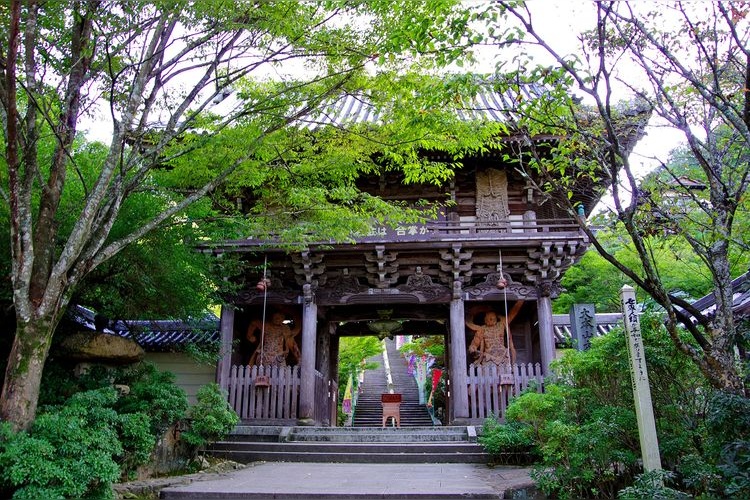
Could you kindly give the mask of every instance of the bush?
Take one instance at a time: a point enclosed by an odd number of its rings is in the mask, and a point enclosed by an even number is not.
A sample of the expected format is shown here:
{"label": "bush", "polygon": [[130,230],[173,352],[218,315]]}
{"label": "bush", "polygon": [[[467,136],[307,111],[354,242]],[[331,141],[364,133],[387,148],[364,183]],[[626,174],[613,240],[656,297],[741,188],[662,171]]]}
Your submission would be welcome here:
{"label": "bush", "polygon": [[620,491],[618,498],[625,500],[685,500],[691,498],[689,495],[669,487],[667,485],[673,481],[674,475],[668,471],[660,470],[655,470],[641,474],[636,477],[633,485]]}
{"label": "bush", "polygon": [[126,370],[115,372],[114,382],[129,386],[130,391],[120,399],[117,408],[121,413],[142,413],[148,416],[152,434],[160,437],[168,427],[177,422],[185,416],[188,406],[186,392],[175,384],[175,376],[170,372],[161,372],[152,363],[141,363]]}
{"label": "bush", "polygon": [[[110,498],[112,494],[110,485],[119,479],[121,472],[119,462],[131,453],[134,463],[142,462],[147,459],[155,440],[150,436],[147,419],[118,414],[114,407],[118,396],[114,389],[108,388],[83,392],[74,395],[64,405],[50,409],[39,415],[29,432],[12,433],[6,426],[0,444],[0,479],[6,489],[16,490],[12,498],[28,499],[83,498]],[[131,447],[130,452],[126,451],[121,443],[129,435]]]}
{"label": "bush", "polygon": [[[555,382],[545,385],[545,393],[527,392],[514,399],[506,411],[507,425],[490,424],[490,433],[482,440],[489,452],[530,439],[541,460],[531,472],[540,489],[548,495],[563,498],[615,498],[620,490],[630,499],[653,486],[646,475],[636,480],[641,471],[640,450],[624,332],[614,329],[609,335],[593,339],[590,350],[584,352],[570,351],[554,363]],[[713,497],[732,496],[750,497],[750,401],[745,398],[718,393],[709,387],[695,366],[677,351],[658,319],[644,315],[641,324],[663,466],[671,483],[655,493],[665,498],[678,498],[682,490],[692,495]]]}
{"label": "bush", "polygon": [[62,404],[70,397],[79,392],[112,387],[115,384],[129,387],[129,391],[118,399],[113,407],[121,414],[132,414],[141,413],[148,417],[151,433],[156,437],[161,436],[166,429],[184,417],[188,407],[187,394],[175,384],[175,376],[170,372],[160,372],[153,363],[144,362],[122,369],[114,369],[96,365],[79,377],[74,377],[71,370],[67,370],[62,366],[49,362],[45,368],[40,399],[42,410],[47,406],[56,406]]}
{"label": "bush", "polygon": [[198,402],[189,409],[188,416],[190,423],[189,428],[180,436],[189,444],[196,447],[202,447],[210,443],[221,439],[231,432],[239,421],[239,417],[229,405],[217,384],[209,384],[200,388],[196,396]]}
{"label": "bush", "polygon": [[709,439],[706,447],[714,460],[719,473],[722,477],[723,494],[729,496],[750,498],[750,399],[737,395],[718,391],[709,403],[707,423],[709,431]]}
{"label": "bush", "polygon": [[[187,398],[183,390],[176,386],[172,373],[158,371],[153,365],[144,363],[125,369],[109,369],[96,366],[80,377],[73,377],[69,369],[51,362],[45,368],[38,417],[29,432],[13,433],[8,425],[0,425],[0,498],[13,494],[14,498],[106,498],[111,496],[110,485],[148,461],[157,441],[167,427],[184,417],[187,409]],[[128,385],[130,389],[127,394],[119,395],[112,384]]]}
{"label": "bush", "polygon": [[493,416],[484,422],[481,435],[478,440],[488,454],[495,463],[526,463],[538,458],[533,437],[530,426],[516,422],[511,422],[506,425],[500,424]]}

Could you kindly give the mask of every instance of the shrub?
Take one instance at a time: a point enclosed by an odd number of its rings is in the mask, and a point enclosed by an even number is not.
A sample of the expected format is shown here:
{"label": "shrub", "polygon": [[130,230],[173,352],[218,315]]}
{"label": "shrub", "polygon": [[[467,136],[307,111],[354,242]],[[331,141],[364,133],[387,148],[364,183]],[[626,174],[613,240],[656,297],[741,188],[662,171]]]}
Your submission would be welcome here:
{"label": "shrub", "polygon": [[[506,411],[507,426],[499,426],[484,441],[489,448],[507,446],[522,438],[530,438],[541,459],[531,474],[546,495],[564,498],[614,498],[621,489],[631,484],[633,489],[623,490],[631,498],[650,487],[646,476],[634,483],[641,469],[640,450],[624,332],[614,329],[610,334],[592,340],[590,349],[584,352],[570,351],[554,363],[555,382],[546,384],[545,393],[527,392],[514,399]],[[662,463],[672,483],[657,493],[667,499],[683,490],[695,496],[748,496],[750,492],[750,401],[741,397],[714,393],[693,364],[678,352],[657,319],[645,315],[641,320],[646,360],[648,364]]]}
{"label": "shrub", "polygon": [[750,497],[750,399],[737,395],[719,391],[714,395],[709,404],[707,424],[710,431],[707,445],[710,455],[716,462],[718,471],[723,478],[723,494],[736,497]]}
{"label": "shrub", "polygon": [[39,415],[29,432],[11,433],[7,429],[3,432],[0,447],[0,478],[5,488],[15,490],[14,498],[28,499],[83,498],[108,498],[112,496],[110,485],[120,477],[121,471],[118,461],[124,459],[127,453],[122,444],[123,435],[140,436],[133,443],[131,450],[134,460],[147,458],[154,443],[154,439],[144,439],[149,433],[146,419],[119,415],[113,407],[117,400],[117,392],[111,388],[83,392],[74,395],[62,406],[51,408]]}
{"label": "shrub", "polygon": [[190,423],[188,429],[180,436],[189,444],[196,447],[200,447],[223,438],[239,423],[239,418],[229,405],[217,384],[209,384],[200,388],[196,396],[198,402],[188,410],[188,416]]}
{"label": "shrub", "polygon": [[499,463],[525,463],[537,458],[537,452],[530,426],[517,422],[511,422],[506,425],[501,424],[492,416],[484,422],[481,435],[478,440],[494,462]]}
{"label": "shrub", "polygon": [[175,384],[175,376],[170,372],[161,372],[152,363],[141,363],[131,368],[116,373],[114,379],[115,383],[129,385],[130,392],[122,397],[117,406],[118,410],[123,413],[142,413],[148,415],[152,434],[160,437],[168,427],[177,422],[185,416],[188,406],[186,392]]}
{"label": "shrub", "polygon": [[[0,425],[0,498],[13,494],[15,498],[106,498],[111,496],[110,484],[148,462],[157,440],[168,426],[184,417],[188,405],[185,392],[174,384],[174,375],[160,372],[151,364],[141,364],[125,369],[109,369],[95,366],[83,376],[75,377],[61,366],[50,363],[46,367],[38,417],[29,432],[13,433],[8,425]],[[127,384],[131,389],[127,395],[119,396],[112,384]]]}
{"label": "shrub", "polygon": [[641,474],[636,477],[633,485],[621,490],[618,497],[623,500],[668,500],[666,499],[685,500],[692,498],[688,495],[668,486],[673,480],[674,476],[671,472],[662,470],[655,470]]}

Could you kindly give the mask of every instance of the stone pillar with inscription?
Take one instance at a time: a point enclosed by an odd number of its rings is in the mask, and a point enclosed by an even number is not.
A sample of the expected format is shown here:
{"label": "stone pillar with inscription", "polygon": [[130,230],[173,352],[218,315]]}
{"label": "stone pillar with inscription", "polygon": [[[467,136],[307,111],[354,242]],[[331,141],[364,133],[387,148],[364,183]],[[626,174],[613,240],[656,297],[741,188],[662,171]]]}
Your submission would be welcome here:
{"label": "stone pillar with inscription", "polygon": [[551,301],[551,284],[547,283],[542,283],[538,288],[537,311],[539,330],[540,354],[543,373],[546,376],[549,372],[549,366],[555,355],[555,347],[552,310]]}
{"label": "stone pillar with inscription", "polygon": [[464,302],[461,293],[461,281],[455,280],[453,294],[450,304],[450,334],[451,340],[450,345],[451,367],[450,377],[451,399],[453,408],[453,422],[469,419],[468,396],[468,378],[467,367]]}
{"label": "stone pillar with inscription", "polygon": [[629,360],[631,365],[631,375],[642,456],[643,467],[646,472],[661,469],[660,457],[647,370],[639,318],[639,312],[635,297],[635,290],[626,284],[621,290],[621,297],[623,309],[623,316],[627,339]]}
{"label": "stone pillar with inscription", "polygon": [[304,284],[303,289],[303,297],[301,353],[300,368],[300,388],[299,419],[301,424],[314,424],[315,386],[316,335],[317,325],[317,308],[310,284]]}
{"label": "stone pillar with inscription", "polygon": [[228,304],[223,304],[221,310],[220,330],[221,342],[221,356],[217,368],[216,380],[218,385],[224,390],[228,389],[230,371],[231,367],[233,346],[234,326],[235,310],[233,306]]}
{"label": "stone pillar with inscription", "polygon": [[595,336],[597,326],[595,312],[595,306],[592,304],[574,304],[571,308],[570,312],[571,330],[572,338],[574,345],[580,352],[588,349],[590,344],[591,339]]}

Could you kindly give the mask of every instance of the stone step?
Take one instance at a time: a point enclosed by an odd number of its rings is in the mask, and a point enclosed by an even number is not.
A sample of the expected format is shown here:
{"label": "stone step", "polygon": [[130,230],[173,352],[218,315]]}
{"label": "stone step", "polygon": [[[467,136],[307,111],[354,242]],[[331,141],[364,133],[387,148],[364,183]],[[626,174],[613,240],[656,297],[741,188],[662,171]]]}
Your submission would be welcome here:
{"label": "stone step", "polygon": [[[391,371],[394,392],[402,394],[402,402],[400,408],[400,427],[407,427],[431,425],[432,420],[424,405],[419,405],[419,391],[415,380],[407,371],[408,363],[395,347],[395,341],[387,340],[386,345]],[[377,359],[382,359],[380,354],[369,359],[370,362],[378,362],[378,368],[374,370],[369,370],[365,373],[364,386],[364,392],[359,394],[352,424],[354,428],[373,427],[382,427],[382,404],[380,400],[382,394],[386,392],[386,375],[383,363],[379,363]]]}
{"label": "stone step", "polygon": [[475,443],[457,442],[386,443],[308,442],[303,441],[278,443],[248,443],[225,441],[213,444],[207,452],[214,457],[227,459],[242,463],[265,461],[330,463],[485,463],[489,460],[481,446]]}
{"label": "stone step", "polygon": [[268,426],[239,426],[227,437],[226,441],[251,442],[325,441],[348,442],[352,443],[365,442],[393,442],[404,443],[434,441],[442,441],[446,442],[461,441],[471,442],[475,441],[475,431],[474,427],[450,426],[423,426],[406,428],[382,427],[318,427],[298,426],[290,427]]}
{"label": "stone step", "polygon": [[[334,433],[318,435],[296,435],[291,438],[295,441],[320,441],[353,443],[371,442],[390,443],[406,443],[433,442],[468,442],[466,435],[454,434],[433,434],[424,432],[407,434],[391,433],[354,435],[343,433]],[[376,427],[372,429],[390,431],[402,430],[392,427]]]}
{"label": "stone step", "polygon": [[303,426],[287,427],[270,426],[264,427],[240,426],[226,440],[215,443],[208,448],[207,454],[246,463],[260,461],[355,463],[485,463],[488,459],[481,446],[476,443],[474,429],[470,427],[451,426],[441,427],[427,426],[404,429],[375,427],[363,428],[341,427],[307,427]]}
{"label": "stone step", "polygon": [[246,463],[262,461],[271,462],[299,462],[322,463],[345,463],[380,464],[397,463],[404,464],[427,463],[459,463],[463,464],[472,463],[488,463],[488,457],[484,452],[480,451],[476,453],[412,453],[408,452],[388,453],[374,453],[369,451],[357,452],[347,450],[340,453],[324,452],[295,452],[285,451],[279,452],[267,450],[257,451],[235,450],[215,451],[211,450],[209,454],[215,457],[234,461],[240,463]]}
{"label": "stone step", "polygon": [[221,441],[211,444],[212,453],[227,451],[267,452],[326,453],[336,454],[341,453],[405,454],[475,454],[484,452],[480,444],[461,441],[447,442],[443,441],[435,442],[414,442],[410,443],[396,442],[360,442],[356,443],[342,442],[300,441],[269,443],[271,442],[253,442]]}

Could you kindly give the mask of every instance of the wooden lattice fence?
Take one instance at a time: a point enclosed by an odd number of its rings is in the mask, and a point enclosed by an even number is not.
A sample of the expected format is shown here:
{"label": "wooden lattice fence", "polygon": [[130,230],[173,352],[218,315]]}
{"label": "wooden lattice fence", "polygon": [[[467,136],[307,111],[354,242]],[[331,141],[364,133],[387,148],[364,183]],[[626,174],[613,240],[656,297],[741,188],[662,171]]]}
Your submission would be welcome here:
{"label": "wooden lattice fence", "polygon": [[230,371],[228,392],[229,402],[232,407],[243,420],[261,419],[266,420],[281,420],[296,419],[298,415],[300,379],[298,366],[279,367],[275,366],[254,366],[236,365],[231,367]]}
{"label": "wooden lattice fence", "polygon": [[504,422],[506,408],[511,398],[521,393],[534,381],[538,392],[542,392],[544,382],[541,365],[528,363],[501,367],[493,364],[480,366],[475,365],[469,366],[468,379],[469,405],[469,415],[472,420],[482,420],[492,415]]}

